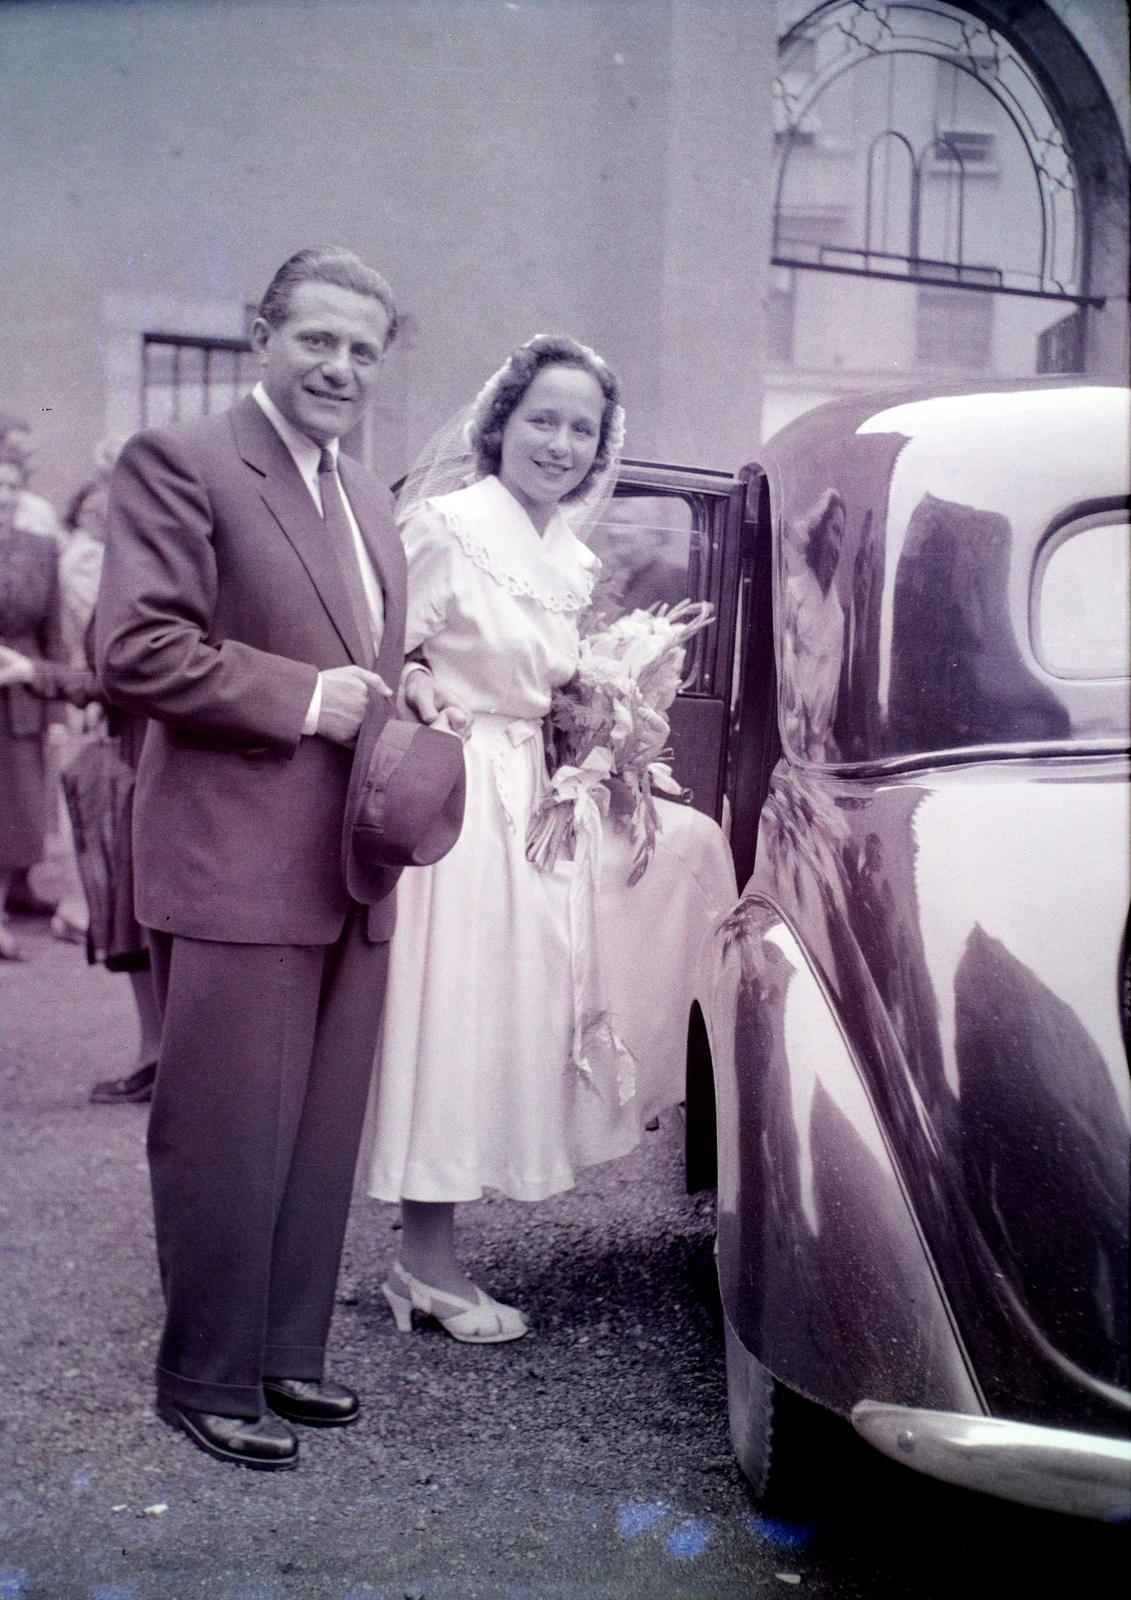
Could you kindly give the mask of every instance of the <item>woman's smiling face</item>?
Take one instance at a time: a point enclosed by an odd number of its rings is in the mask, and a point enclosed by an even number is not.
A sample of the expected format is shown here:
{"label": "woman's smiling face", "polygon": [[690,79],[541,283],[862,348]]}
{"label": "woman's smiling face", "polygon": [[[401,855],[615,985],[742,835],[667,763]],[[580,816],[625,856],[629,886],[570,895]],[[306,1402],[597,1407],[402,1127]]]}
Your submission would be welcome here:
{"label": "woman's smiling face", "polygon": [[595,377],[585,369],[560,362],[541,367],[505,424],[498,478],[528,512],[547,511],[578,486],[587,474],[599,448],[605,397]]}

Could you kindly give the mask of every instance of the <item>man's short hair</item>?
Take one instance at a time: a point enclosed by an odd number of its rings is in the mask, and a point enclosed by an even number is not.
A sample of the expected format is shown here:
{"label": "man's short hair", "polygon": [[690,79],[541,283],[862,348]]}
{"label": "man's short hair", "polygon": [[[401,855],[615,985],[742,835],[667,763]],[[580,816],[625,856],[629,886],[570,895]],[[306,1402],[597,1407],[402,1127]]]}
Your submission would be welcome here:
{"label": "man's short hair", "polygon": [[365,265],[356,254],[340,246],[316,246],[301,250],[287,260],[276,273],[264,295],[259,308],[259,315],[274,329],[283,325],[290,313],[291,297],[296,286],[305,282],[320,282],[334,285],[377,300],[383,307],[389,320],[384,343],[387,348],[395,336],[398,318],[392,291],[386,280],[375,270]]}

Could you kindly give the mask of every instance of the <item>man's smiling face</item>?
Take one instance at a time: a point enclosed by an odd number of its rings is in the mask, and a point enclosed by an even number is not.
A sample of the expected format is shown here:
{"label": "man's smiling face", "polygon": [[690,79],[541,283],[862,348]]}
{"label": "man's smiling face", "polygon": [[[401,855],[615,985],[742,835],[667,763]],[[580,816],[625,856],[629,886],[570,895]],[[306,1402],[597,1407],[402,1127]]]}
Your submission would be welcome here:
{"label": "man's smiling face", "polygon": [[287,319],[277,328],[258,318],[251,331],[252,344],[264,361],[262,380],[267,394],[287,420],[321,446],[348,433],[359,422],[369,402],[376,383],[390,318],[379,300],[333,284],[307,280],[295,286],[291,294]]}

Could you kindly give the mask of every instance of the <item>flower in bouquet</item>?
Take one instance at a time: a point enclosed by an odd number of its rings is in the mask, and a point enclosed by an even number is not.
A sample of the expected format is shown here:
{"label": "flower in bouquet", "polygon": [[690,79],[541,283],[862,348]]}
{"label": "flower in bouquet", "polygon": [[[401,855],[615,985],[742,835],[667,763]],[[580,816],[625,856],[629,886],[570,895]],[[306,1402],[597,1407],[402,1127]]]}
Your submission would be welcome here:
{"label": "flower in bouquet", "polygon": [[[633,833],[636,849],[630,885],[640,880],[651,858],[660,825],[652,790],[683,796],[666,759],[670,725],[666,714],[680,688],[687,641],[711,622],[713,609],[708,602],[683,601],[671,608],[660,605],[626,614],[610,624],[602,620],[581,638],[579,666],[576,675],[553,695],[550,713],[552,782],[530,824],[527,856],[548,871],[562,854],[571,859],[576,848],[580,805],[591,806],[598,782],[609,791],[603,807]],[[598,775],[596,757],[605,770]]]}

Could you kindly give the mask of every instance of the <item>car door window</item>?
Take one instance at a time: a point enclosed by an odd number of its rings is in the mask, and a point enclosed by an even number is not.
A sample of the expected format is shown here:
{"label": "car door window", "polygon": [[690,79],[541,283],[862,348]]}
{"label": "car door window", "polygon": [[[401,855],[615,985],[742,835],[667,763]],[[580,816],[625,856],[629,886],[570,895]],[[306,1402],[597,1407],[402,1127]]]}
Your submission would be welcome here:
{"label": "car door window", "polygon": [[690,501],[678,495],[633,495],[614,498],[605,509],[588,542],[604,564],[595,598],[607,616],[614,617],[658,603],[670,606],[689,596],[689,560],[691,551],[694,515]]}
{"label": "car door window", "polygon": [[[611,621],[634,610],[660,605],[670,608],[685,599],[718,599],[712,594],[711,533],[712,499],[696,493],[640,493],[622,485],[587,539],[603,564],[594,596],[594,611]],[[687,648],[684,672],[684,693],[710,692],[713,669],[713,629],[693,637]]]}
{"label": "car door window", "polygon": [[1038,569],[1034,613],[1034,651],[1050,673],[1065,678],[1090,677],[1114,678],[1131,676],[1131,613],[1127,604],[1131,586],[1131,523],[1124,513],[1102,513],[1070,525]]}

